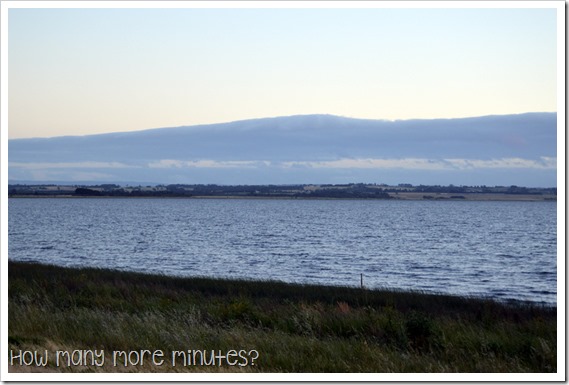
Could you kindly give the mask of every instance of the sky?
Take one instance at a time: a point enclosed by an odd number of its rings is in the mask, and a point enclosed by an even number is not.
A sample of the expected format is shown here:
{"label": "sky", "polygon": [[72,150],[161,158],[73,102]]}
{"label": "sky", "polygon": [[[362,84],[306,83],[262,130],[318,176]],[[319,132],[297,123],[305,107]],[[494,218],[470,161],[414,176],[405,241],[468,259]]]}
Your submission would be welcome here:
{"label": "sky", "polygon": [[557,40],[556,9],[474,8],[275,9],[169,9],[9,8],[8,13],[8,133],[10,139],[91,134],[234,121],[243,119],[304,114],[330,114],[357,118],[378,119],[453,118],[529,112],[557,112]]}

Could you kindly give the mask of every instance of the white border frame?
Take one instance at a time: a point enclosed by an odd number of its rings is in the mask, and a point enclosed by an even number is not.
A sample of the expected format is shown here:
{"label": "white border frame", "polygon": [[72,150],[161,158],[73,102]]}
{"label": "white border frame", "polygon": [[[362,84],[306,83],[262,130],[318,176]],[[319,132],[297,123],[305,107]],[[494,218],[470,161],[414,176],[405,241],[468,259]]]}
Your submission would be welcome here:
{"label": "white border frame", "polygon": [[[565,341],[565,295],[566,291],[565,276],[565,178],[565,85],[565,1],[352,1],[203,1],[2,1],[0,5],[1,45],[1,84],[0,174],[1,192],[0,211],[1,221],[0,247],[1,255],[0,268],[1,302],[0,377],[2,381],[218,381],[349,381],[520,381],[566,381]],[[220,373],[138,373],[134,374],[116,373],[8,373],[8,341],[7,330],[8,316],[7,295],[8,281],[7,275],[8,257],[8,106],[8,10],[17,8],[215,8],[406,8],[552,8],[557,10],[557,137],[557,180],[558,196],[562,198],[557,201],[557,290],[558,316],[557,373],[459,373],[349,373],[345,374],[287,373],[254,373],[250,374]]]}

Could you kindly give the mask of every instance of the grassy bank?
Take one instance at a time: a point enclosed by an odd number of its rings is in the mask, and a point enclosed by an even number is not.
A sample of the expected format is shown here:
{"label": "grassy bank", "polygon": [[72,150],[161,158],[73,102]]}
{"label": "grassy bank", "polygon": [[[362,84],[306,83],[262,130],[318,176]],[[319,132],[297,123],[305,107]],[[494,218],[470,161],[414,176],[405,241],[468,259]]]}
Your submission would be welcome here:
{"label": "grassy bank", "polygon": [[[73,269],[10,261],[9,266],[9,348],[14,358],[10,371],[141,372],[227,371],[250,372],[556,372],[556,309],[520,304],[501,304],[488,300],[472,299],[441,295],[267,282],[191,278],[187,279],[95,269]],[[45,367],[19,365],[18,356],[26,351],[46,353],[49,358]],[[104,351],[104,365],[97,367],[88,351]],[[63,354],[56,366],[57,351],[69,353],[70,361]],[[185,352],[186,362],[178,352],[172,365],[172,351]],[[212,349],[217,357],[210,361]]]}

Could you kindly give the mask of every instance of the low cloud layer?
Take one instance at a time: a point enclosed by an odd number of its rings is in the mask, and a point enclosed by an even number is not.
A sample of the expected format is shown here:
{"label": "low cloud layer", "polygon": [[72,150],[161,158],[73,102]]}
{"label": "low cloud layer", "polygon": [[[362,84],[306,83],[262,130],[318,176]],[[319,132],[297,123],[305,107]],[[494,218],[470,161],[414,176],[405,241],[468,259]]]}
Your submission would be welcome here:
{"label": "low cloud layer", "polygon": [[194,161],[167,159],[149,163],[147,167],[164,169],[171,168],[257,168],[263,167],[282,168],[288,169],[301,167],[303,168],[352,169],[396,169],[419,170],[461,170],[484,169],[557,169],[557,159],[550,157],[542,157],[538,160],[515,158],[506,158],[485,160],[481,159],[427,159],[415,158],[393,159],[374,159],[370,158],[362,159],[342,159],[330,161],[298,161],[274,162],[263,160],[233,161],[224,161],[206,160]]}
{"label": "low cloud layer", "polygon": [[287,162],[283,164],[287,167],[337,168],[349,169],[351,168],[358,169],[397,169],[420,170],[449,170],[456,169],[460,170],[479,169],[490,169],[494,168],[507,169],[517,169],[521,168],[534,169],[556,169],[556,158],[546,157],[542,157],[538,160],[515,158],[506,158],[485,160],[479,159],[426,159],[416,158],[394,159],[342,159],[333,161],[319,162]]}
{"label": "low cloud layer", "polygon": [[353,182],[390,183],[459,184],[458,180],[473,184],[511,184],[548,187],[556,185],[556,114],[544,113],[460,119],[402,121],[389,122],[352,119],[323,115],[263,119],[215,125],[157,129],[137,132],[61,138],[13,140],[9,142],[9,177],[10,181],[59,181],[121,182],[250,184],[337,183]]}
{"label": "low cloud layer", "polygon": [[159,161],[148,163],[148,167],[153,169],[176,168],[253,168],[258,167],[261,165],[269,166],[271,162],[263,161],[226,161],[204,160],[195,161],[167,159],[163,159]]}
{"label": "low cloud layer", "polygon": [[11,162],[9,166],[12,168],[35,170],[50,169],[120,169],[137,167],[141,166],[129,165],[118,162],[45,162],[41,163],[37,162]]}

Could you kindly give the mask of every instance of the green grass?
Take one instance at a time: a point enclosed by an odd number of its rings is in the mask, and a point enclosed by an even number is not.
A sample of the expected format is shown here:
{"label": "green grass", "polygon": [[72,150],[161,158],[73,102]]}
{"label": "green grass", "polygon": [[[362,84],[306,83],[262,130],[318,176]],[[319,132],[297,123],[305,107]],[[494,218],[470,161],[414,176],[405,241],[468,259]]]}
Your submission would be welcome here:
{"label": "green grass", "polygon": [[[75,269],[9,261],[9,349],[16,352],[27,350],[48,351],[50,358],[47,368],[11,366],[11,370],[74,371],[119,371],[294,372],[556,372],[557,351],[556,346],[556,308],[522,303],[498,303],[491,300],[409,292],[295,284],[267,281],[227,280],[203,278],[181,278],[97,269]],[[184,350],[243,351],[250,365],[171,366],[171,352]],[[57,350],[75,351],[86,349],[105,350],[105,366],[55,366],[53,357]],[[164,352],[165,363],[160,366],[147,362],[143,365],[111,365],[111,352],[146,350]],[[258,351],[258,358],[254,359],[252,349]]]}

